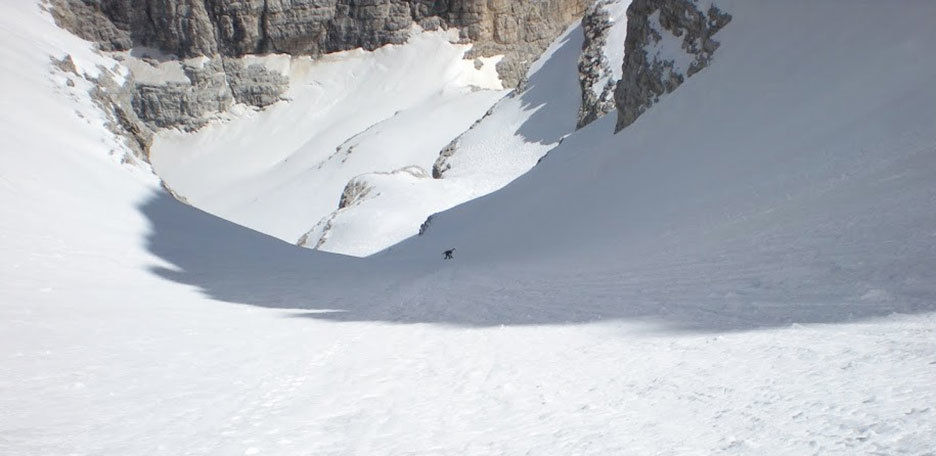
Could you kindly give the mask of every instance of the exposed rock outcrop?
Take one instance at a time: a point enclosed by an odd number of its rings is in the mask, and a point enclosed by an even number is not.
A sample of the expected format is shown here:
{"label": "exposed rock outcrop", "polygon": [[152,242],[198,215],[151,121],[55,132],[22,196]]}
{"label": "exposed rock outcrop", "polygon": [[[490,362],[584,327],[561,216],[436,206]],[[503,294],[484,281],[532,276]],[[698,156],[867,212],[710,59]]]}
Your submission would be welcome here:
{"label": "exposed rock outcrop", "polygon": [[367,196],[373,188],[366,180],[356,178],[349,181],[343,191],[339,201],[338,209],[343,209],[356,203],[367,197]]}
{"label": "exposed rock outcrop", "polygon": [[240,59],[223,59],[223,65],[232,96],[236,102],[256,107],[263,108],[284,99],[285,93],[289,85],[289,79],[287,75],[271,70],[262,64],[254,63],[246,63]]}
{"label": "exposed rock outcrop", "polygon": [[[202,126],[207,120],[209,113],[223,112],[233,104],[234,100],[226,81],[226,76],[220,61],[194,62],[169,61],[161,64],[152,63],[154,73],[162,67],[176,67],[181,77],[173,78],[161,77],[137,79],[135,84],[132,102],[135,111],[151,128],[180,127],[189,131]],[[152,64],[145,61],[135,61],[132,65],[128,65],[132,73],[144,72],[138,67]]]}
{"label": "exposed rock outcrop", "polygon": [[288,77],[257,63],[246,63],[239,59],[216,56],[212,58],[204,57],[181,60],[166,58],[157,59],[146,56],[142,58],[124,55],[122,59],[135,77],[133,90],[132,105],[138,116],[152,128],[165,128],[176,127],[190,131],[202,127],[212,116],[227,111],[235,102],[261,108],[282,100],[289,84]]}
{"label": "exposed rock outcrop", "polygon": [[379,186],[382,179],[403,177],[413,179],[430,179],[429,173],[422,167],[411,165],[389,172],[377,172],[364,174],[351,179],[346,185],[341,195],[338,208],[327,216],[321,219],[314,227],[299,238],[297,245],[313,249],[320,249],[325,245],[335,226],[335,220],[344,213],[372,198],[380,196],[380,192],[375,190]]}
{"label": "exposed rock outcrop", "polygon": [[53,0],[53,14],[60,25],[82,37],[100,43],[103,50],[126,50],[134,46],[148,46],[185,58],[201,56],[239,56],[249,54],[282,53],[294,55],[316,55],[361,47],[371,50],[386,44],[399,44],[406,40],[410,26],[416,24],[428,30],[457,27],[463,39],[476,44],[468,58],[506,55],[497,68],[506,86],[516,86],[530,64],[556,36],[584,12],[586,0],[551,0],[529,1],[507,0],[238,0]]}
{"label": "exposed rock outcrop", "polygon": [[189,131],[195,130],[236,103],[262,108],[282,99],[288,86],[288,77],[259,63],[242,59],[216,57],[212,59],[206,57],[182,60],[139,54],[134,56],[124,52],[110,54],[122,64],[112,69],[99,68],[96,75],[79,74],[70,56],[52,62],[59,69],[92,81],[91,97],[108,119],[107,127],[114,133],[126,139],[126,143],[134,155],[148,161],[148,153],[155,131],[161,128],[178,128]]}
{"label": "exposed rock outcrop", "polygon": [[441,179],[446,171],[451,170],[451,163],[449,163],[449,159],[454,155],[458,148],[458,140],[460,137],[452,141],[441,150],[439,156],[433,164],[432,173],[432,177],[436,179]]}
{"label": "exposed rock outcrop", "polygon": [[106,51],[128,50],[134,45],[126,21],[118,19],[123,13],[112,8],[111,2],[102,2],[91,0],[51,0],[52,7],[50,11],[56,23],[61,27],[84,39],[97,43],[101,50]]}
{"label": "exposed rock outcrop", "polygon": [[616,130],[620,130],[634,122],[640,114],[659,100],[660,96],[673,91],[687,79],[707,66],[719,45],[712,37],[731,21],[731,15],[723,11],[713,4],[703,7],[690,0],[634,0],[627,12],[628,21],[622,79],[618,82],[614,97],[618,112]]}
{"label": "exposed rock outcrop", "polygon": [[581,128],[615,109],[614,92],[617,82],[612,76],[613,70],[604,50],[608,40],[608,34],[613,25],[607,6],[613,1],[609,0],[598,0],[590,6],[584,15],[582,21],[584,36],[583,50],[578,63],[579,77],[582,90],[582,101],[580,107],[577,128]]}
{"label": "exposed rock outcrop", "polygon": [[428,172],[421,167],[415,165],[411,165],[389,172],[377,172],[365,174],[351,179],[345,187],[339,201],[338,210],[344,209],[359,203],[366,199],[374,188],[374,184],[369,181],[370,176],[387,176],[404,175],[418,179],[427,179],[430,177]]}
{"label": "exposed rock outcrop", "polygon": [[106,127],[117,136],[124,139],[124,144],[137,159],[148,160],[148,151],[153,139],[153,131],[137,115],[132,105],[133,91],[135,86],[132,74],[118,74],[108,68],[98,67],[97,75],[93,76],[79,72],[71,56],[66,56],[60,60],[53,59],[52,64],[60,70],[91,81],[93,88],[90,92],[91,99],[98,105],[107,118]]}
{"label": "exposed rock outcrop", "polygon": [[[492,115],[500,102],[493,106],[480,118],[471,125],[468,130],[454,139],[441,150],[438,157],[433,165],[431,173],[432,178],[437,179],[443,178],[444,173],[452,168],[449,159],[457,152],[459,145],[459,141],[463,136],[482,123],[484,120]],[[509,93],[505,98],[515,98],[521,89],[518,89]]]}

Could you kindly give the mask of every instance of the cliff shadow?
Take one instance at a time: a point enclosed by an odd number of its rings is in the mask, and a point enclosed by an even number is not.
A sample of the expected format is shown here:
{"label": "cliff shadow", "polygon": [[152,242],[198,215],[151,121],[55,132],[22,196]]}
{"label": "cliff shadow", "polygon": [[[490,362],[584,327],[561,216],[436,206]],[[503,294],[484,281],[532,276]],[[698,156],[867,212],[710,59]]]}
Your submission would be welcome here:
{"label": "cliff shadow", "polygon": [[[477,262],[444,261],[432,251],[420,259],[395,257],[392,251],[365,259],[342,256],[304,249],[234,224],[180,203],[161,190],[139,208],[152,224],[146,243],[150,252],[174,266],[151,266],[151,272],[169,281],[195,287],[213,300],[285,310],[284,316],[341,322],[431,323],[458,326],[535,325],[577,324],[621,320],[653,322],[648,328],[682,331],[733,331],[814,323],[842,323],[900,313],[921,313],[935,310],[932,286],[922,287],[916,299],[895,299],[883,292],[871,291],[862,296],[842,293],[853,277],[813,275],[813,269],[767,264],[735,264],[702,258],[681,265],[636,263],[632,267],[611,265],[602,257],[591,258],[597,266],[577,268],[561,258],[533,264],[492,264]],[[840,282],[835,288],[821,283],[834,277]]]}

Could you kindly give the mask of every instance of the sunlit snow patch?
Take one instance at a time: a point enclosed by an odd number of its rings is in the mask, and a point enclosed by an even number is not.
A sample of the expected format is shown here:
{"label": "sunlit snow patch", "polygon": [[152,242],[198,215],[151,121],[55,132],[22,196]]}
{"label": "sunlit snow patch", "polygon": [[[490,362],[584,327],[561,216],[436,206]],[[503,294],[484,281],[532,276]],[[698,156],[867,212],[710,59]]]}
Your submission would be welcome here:
{"label": "sunlit snow patch", "polygon": [[[470,46],[453,43],[453,31],[415,33],[405,45],[387,45],[369,53],[359,49],[327,55],[317,59],[280,56],[248,57],[249,61],[290,76],[289,101],[278,103],[262,111],[237,108],[229,121],[215,121],[193,134],[167,130],[159,134],[150,152],[154,167],[170,188],[193,205],[214,214],[293,243],[337,208],[343,189],[354,176],[375,172],[389,172],[413,165],[429,170],[443,147],[467,128],[505,94],[495,68],[500,57],[472,60],[462,58]],[[396,241],[396,236],[377,240],[377,250]],[[417,228],[422,220],[412,219],[409,224]]]}

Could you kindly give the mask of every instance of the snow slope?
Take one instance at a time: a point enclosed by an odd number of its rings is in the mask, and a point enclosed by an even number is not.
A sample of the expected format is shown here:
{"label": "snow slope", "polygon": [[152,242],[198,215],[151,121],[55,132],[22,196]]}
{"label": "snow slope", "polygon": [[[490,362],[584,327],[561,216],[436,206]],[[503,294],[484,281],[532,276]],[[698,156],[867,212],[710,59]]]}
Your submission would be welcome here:
{"label": "snow slope", "polygon": [[[193,134],[166,130],[157,137],[150,154],[155,171],[171,188],[193,205],[217,215],[293,243],[337,208],[343,189],[352,178],[368,172],[390,172],[410,165],[430,170],[439,151],[505,94],[494,68],[498,58],[483,59],[484,65],[478,70],[472,61],[461,58],[470,46],[450,44],[451,32],[415,33],[406,45],[389,45],[372,52],[357,50],[332,54],[316,60],[284,57],[279,64],[290,77],[289,102],[283,102],[259,112],[246,110],[229,122],[217,121]],[[379,241],[382,248],[403,238]],[[422,220],[412,220],[409,224],[414,231]]]}
{"label": "snow slope", "polygon": [[[356,256],[371,255],[416,234],[421,224],[432,214],[499,189],[529,169],[575,127],[579,88],[575,64],[582,47],[581,26],[570,27],[530,69],[526,89],[497,102],[505,94],[494,71],[495,57],[478,70],[462,57],[468,46],[450,44],[446,33],[415,33],[408,43],[367,52],[359,50],[333,54],[319,60],[293,59],[290,68],[290,100],[259,112],[246,111],[234,121],[218,122],[195,133],[164,132],[158,136],[151,153],[154,168],[174,192],[194,206],[240,224],[306,247]],[[441,150],[457,137],[458,148],[444,179],[430,179],[429,173]],[[337,207],[343,191],[352,179],[371,190],[351,207]],[[422,177],[395,171],[414,166],[426,171]]]}
{"label": "snow slope", "polygon": [[[356,259],[303,250],[182,205],[157,188],[151,177],[119,162],[119,146],[106,134],[80,83],[69,89],[60,73],[50,73],[49,57],[71,52],[82,69],[110,63],[52,25],[33,3],[3,0],[0,28],[3,32],[0,174],[0,454],[194,454],[928,454],[936,444],[936,346],[934,236],[936,149],[936,62],[926,57],[935,33],[928,20],[936,7],[926,2],[861,2],[720,2],[735,18],[719,35],[722,45],[709,65],[618,135],[612,135],[609,117],[566,138],[538,167],[502,190],[434,217],[427,233],[372,258]],[[458,247],[455,261],[441,262],[440,247]]]}
{"label": "snow slope", "polygon": [[[446,159],[443,179],[415,178],[409,173],[380,173],[360,176],[357,180],[370,189],[367,196],[351,206],[337,210],[329,218],[306,235],[304,245],[338,253],[360,256],[371,255],[417,234],[420,226],[431,215],[497,190],[529,170],[550,150],[575,129],[580,92],[576,62],[581,51],[583,37],[580,25],[571,27],[555,41],[531,67],[525,87],[503,98],[463,134],[452,135],[454,154]],[[434,162],[441,146],[433,157]]]}

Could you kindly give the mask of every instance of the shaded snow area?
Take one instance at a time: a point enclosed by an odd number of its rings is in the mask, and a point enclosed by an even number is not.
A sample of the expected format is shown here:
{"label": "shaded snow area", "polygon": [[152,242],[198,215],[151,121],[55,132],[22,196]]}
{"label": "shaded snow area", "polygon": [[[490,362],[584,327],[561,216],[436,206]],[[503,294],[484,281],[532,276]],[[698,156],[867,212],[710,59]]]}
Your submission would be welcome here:
{"label": "shaded snow area", "polygon": [[[718,4],[734,18],[718,35],[721,46],[709,65],[615,136],[612,115],[572,134],[528,173],[496,192],[436,215],[424,234],[365,259],[305,250],[181,204],[166,194],[144,168],[120,163],[120,145],[107,132],[80,79],[70,85],[49,59],[71,53],[80,69],[113,64],[58,28],[32,1],[3,0],[2,11],[0,154],[0,455],[350,455],[759,454],[780,455],[931,454],[936,444],[936,117],[935,3],[921,2],[724,1]],[[207,128],[198,135],[161,138],[156,163],[178,182],[212,182],[190,196],[197,202],[220,201],[227,215],[249,216],[248,188],[262,205],[285,200],[304,210],[321,203],[266,196],[297,190],[307,171],[325,160],[298,130],[327,122],[337,132],[365,109],[294,125],[275,121],[293,109],[316,110],[356,79],[376,106],[395,62],[356,68],[291,62],[292,75],[306,67],[310,84],[293,86],[293,103]],[[373,124],[439,108],[440,99],[482,108],[466,100],[497,93],[458,91],[452,97],[414,96],[412,106],[391,107],[346,131],[364,132]],[[284,209],[260,228],[298,236],[319,220],[296,220]],[[427,38],[421,60],[441,59],[451,44]],[[528,127],[565,120],[545,103]],[[423,179],[410,168],[395,174],[400,182]],[[454,261],[439,258],[446,248],[457,248]],[[330,154],[349,137],[334,135]],[[389,172],[415,163],[388,163]],[[240,135],[247,128],[270,136]]]}
{"label": "shaded snow area", "polygon": [[[473,61],[461,58],[470,46],[450,44],[451,33],[415,33],[406,45],[389,45],[372,52],[357,50],[333,54],[314,61],[307,57],[259,62],[290,75],[289,99],[260,112],[247,110],[232,120],[215,122],[193,134],[166,130],[158,136],[150,154],[154,169],[173,191],[195,206],[219,216],[293,243],[315,226],[328,226],[346,185],[357,176],[368,173],[388,173],[411,165],[430,171],[439,151],[453,138],[465,130],[504,94],[495,69],[497,59],[489,59],[477,70]],[[376,219],[356,228],[366,232],[385,225],[387,233],[372,231],[363,246],[336,244],[328,250],[361,255],[373,253],[416,233],[427,213],[413,219],[404,207],[389,206],[368,214]],[[389,217],[402,218],[400,225],[381,222],[382,212],[390,212]],[[435,209],[442,210],[469,198],[458,195],[459,200]],[[454,196],[426,194],[447,201]],[[408,188],[409,181],[391,182]]]}

